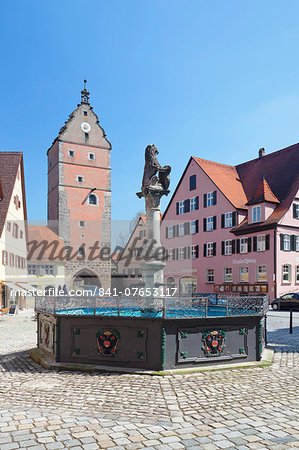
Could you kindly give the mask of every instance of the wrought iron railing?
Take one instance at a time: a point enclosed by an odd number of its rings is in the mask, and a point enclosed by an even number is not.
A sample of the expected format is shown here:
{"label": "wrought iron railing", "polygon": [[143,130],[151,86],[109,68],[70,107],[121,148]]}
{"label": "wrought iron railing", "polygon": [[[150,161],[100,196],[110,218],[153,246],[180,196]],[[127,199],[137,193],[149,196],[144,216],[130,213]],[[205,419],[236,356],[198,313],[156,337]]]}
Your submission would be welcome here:
{"label": "wrought iron railing", "polygon": [[216,295],[206,294],[198,294],[194,297],[164,297],[160,298],[136,297],[132,298],[122,297],[37,297],[35,305],[36,312],[41,312],[53,314],[59,316],[82,316],[105,317],[159,318],[170,319],[220,317],[253,316],[264,316],[268,310],[269,298],[267,295],[262,296],[221,294]]}

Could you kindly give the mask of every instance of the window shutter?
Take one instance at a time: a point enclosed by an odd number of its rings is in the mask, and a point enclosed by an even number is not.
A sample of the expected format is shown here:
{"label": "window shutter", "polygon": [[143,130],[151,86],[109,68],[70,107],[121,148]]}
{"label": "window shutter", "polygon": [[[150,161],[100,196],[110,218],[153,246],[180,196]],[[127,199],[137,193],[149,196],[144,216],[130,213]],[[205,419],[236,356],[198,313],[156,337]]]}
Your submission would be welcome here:
{"label": "window shutter", "polygon": [[183,259],[186,259],[187,257],[187,249],[189,248],[185,247],[184,246]]}
{"label": "window shutter", "polygon": [[199,208],[199,196],[196,196],[195,199],[195,209],[198,210]]}
{"label": "window shutter", "polygon": [[196,254],[196,258],[200,257],[199,256],[199,245],[196,245],[195,250]]}
{"label": "window shutter", "polygon": [[199,229],[198,224],[198,220],[196,220],[196,233],[198,233]]}
{"label": "window shutter", "polygon": [[184,211],[185,213],[190,211],[190,199],[186,199],[184,202]]}
{"label": "window shutter", "polygon": [[225,253],[225,243],[223,240],[221,243],[221,254],[224,255]]}
{"label": "window shutter", "polygon": [[204,208],[207,207],[207,194],[204,194]]}
{"label": "window shutter", "polygon": [[251,252],[252,248],[252,240],[250,236],[247,240],[248,248],[248,252]]}
{"label": "window shutter", "polygon": [[179,202],[177,202],[176,205],[176,215],[179,215]]}
{"label": "window shutter", "polygon": [[236,253],[239,254],[240,252],[240,239],[237,239],[236,242]]}
{"label": "window shutter", "polygon": [[203,255],[205,258],[207,255],[207,244],[204,244],[204,248]]}
{"label": "window shutter", "polygon": [[57,266],[55,263],[53,266],[53,276],[56,276],[57,274]]}
{"label": "window shutter", "polygon": [[221,228],[225,228],[225,214],[221,214]]}
{"label": "window shutter", "polygon": [[295,235],[291,235],[290,240],[290,247],[291,251],[296,251],[296,237]]}
{"label": "window shutter", "polygon": [[179,236],[179,225],[175,225],[174,227],[175,231],[175,236]]}
{"label": "window shutter", "polygon": [[280,250],[284,250],[284,235],[282,234],[280,234]]}
{"label": "window shutter", "polygon": [[297,214],[296,205],[297,204],[293,203],[293,218],[297,218]]}
{"label": "window shutter", "polygon": [[214,242],[213,245],[213,256],[216,256],[216,242]]}
{"label": "window shutter", "polygon": [[232,225],[234,228],[237,224],[237,215],[235,210],[232,214]]}
{"label": "window shutter", "polygon": [[216,205],[217,203],[217,191],[213,191],[213,205]]}
{"label": "window shutter", "polygon": [[191,259],[191,248],[189,245],[187,248],[188,255],[187,253],[187,258],[190,259]]}
{"label": "window shutter", "polygon": [[217,216],[213,216],[213,229],[216,230],[217,224]]}
{"label": "window shutter", "polygon": [[166,239],[168,239],[168,228],[167,226],[165,230],[166,232]]}
{"label": "window shutter", "polygon": [[266,237],[265,248],[266,250],[270,250],[270,234],[267,234]]}
{"label": "window shutter", "polygon": [[253,238],[253,251],[257,251],[257,238],[255,235]]}
{"label": "window shutter", "polygon": [[206,229],[206,224],[207,220],[205,217],[203,220],[203,230],[205,233]]}
{"label": "window shutter", "polygon": [[232,254],[235,254],[236,252],[236,241],[234,240],[232,240]]}
{"label": "window shutter", "polygon": [[184,234],[186,235],[190,235],[190,222],[186,222],[184,225]]}
{"label": "window shutter", "polygon": [[176,258],[175,259],[176,253],[175,249],[172,249],[172,259],[175,260]]}

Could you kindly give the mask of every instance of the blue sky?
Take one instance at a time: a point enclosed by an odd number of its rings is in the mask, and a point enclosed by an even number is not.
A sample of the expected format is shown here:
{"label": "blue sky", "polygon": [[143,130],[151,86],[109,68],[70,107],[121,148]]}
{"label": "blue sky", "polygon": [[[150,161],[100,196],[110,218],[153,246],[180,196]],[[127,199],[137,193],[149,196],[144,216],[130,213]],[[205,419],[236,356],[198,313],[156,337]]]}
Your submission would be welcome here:
{"label": "blue sky", "polygon": [[[153,0],[58,0],[45,1],[35,0],[11,0],[0,5],[1,65],[0,78],[2,105],[0,110],[1,128],[0,150],[24,151],[28,215],[31,220],[46,220],[47,185],[46,164],[46,152],[61,127],[79,101],[83,77],[87,76],[92,104],[112,145],[112,219],[131,219],[144,205],[134,194],[140,189],[144,160],[144,147],[153,142],[160,150],[160,163],[172,165],[171,190],[173,191],[190,156],[193,155],[229,164],[236,164],[256,157],[259,147],[265,147],[267,153],[274,151],[299,141],[299,61],[298,54],[299,28],[298,23],[299,1],[251,1]],[[166,208],[167,198],[162,206]]]}

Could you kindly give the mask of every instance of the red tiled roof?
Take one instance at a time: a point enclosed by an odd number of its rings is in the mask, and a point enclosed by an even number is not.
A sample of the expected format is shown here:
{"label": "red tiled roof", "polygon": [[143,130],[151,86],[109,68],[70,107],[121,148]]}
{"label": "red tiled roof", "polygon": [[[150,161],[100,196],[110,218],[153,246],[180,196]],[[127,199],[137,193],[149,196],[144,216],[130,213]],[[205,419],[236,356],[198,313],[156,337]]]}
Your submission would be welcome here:
{"label": "red tiled roof", "polygon": [[[0,237],[1,237],[3,229],[7,215],[11,199],[19,166],[21,165],[22,170],[22,152],[0,152],[0,178],[1,182],[3,199],[0,203]],[[23,190],[24,212],[25,218],[26,220],[25,194]]]}
{"label": "red tiled roof", "polygon": [[265,179],[263,177],[263,179],[258,186],[258,187],[252,199],[247,202],[247,206],[265,202],[274,203],[280,203],[276,196],[273,193],[269,185]]}
{"label": "red tiled roof", "polygon": [[[44,241],[49,244],[54,243],[47,248],[42,252],[41,257],[39,257],[40,251],[41,253],[42,246],[38,247],[33,253],[29,261],[42,260],[49,260],[50,255],[53,250],[55,244],[56,251],[55,249],[55,256],[58,256],[61,251],[61,256],[65,255],[62,251],[65,247],[64,242],[53,230],[46,226],[30,225],[28,227],[28,244],[29,244],[33,241],[37,241],[37,245]],[[28,246],[29,257],[30,253],[31,245]],[[57,244],[57,249],[56,246],[56,242]]]}
{"label": "red tiled roof", "polygon": [[214,183],[218,188],[227,198],[232,204],[235,208],[246,209],[246,205],[247,199],[238,173],[236,167],[223,164],[195,157],[193,158],[201,168],[208,176]]}

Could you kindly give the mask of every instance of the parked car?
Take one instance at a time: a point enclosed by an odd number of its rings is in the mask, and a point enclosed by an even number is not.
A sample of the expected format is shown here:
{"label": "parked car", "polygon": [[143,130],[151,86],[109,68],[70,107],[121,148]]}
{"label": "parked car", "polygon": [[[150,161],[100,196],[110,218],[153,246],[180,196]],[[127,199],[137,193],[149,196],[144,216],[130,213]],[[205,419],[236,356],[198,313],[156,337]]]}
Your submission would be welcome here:
{"label": "parked car", "polygon": [[295,310],[295,309],[299,309],[299,293],[288,293],[276,299],[271,303],[271,307],[275,310],[288,310],[291,308]]}

